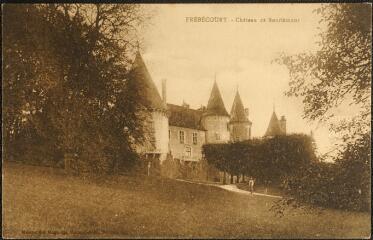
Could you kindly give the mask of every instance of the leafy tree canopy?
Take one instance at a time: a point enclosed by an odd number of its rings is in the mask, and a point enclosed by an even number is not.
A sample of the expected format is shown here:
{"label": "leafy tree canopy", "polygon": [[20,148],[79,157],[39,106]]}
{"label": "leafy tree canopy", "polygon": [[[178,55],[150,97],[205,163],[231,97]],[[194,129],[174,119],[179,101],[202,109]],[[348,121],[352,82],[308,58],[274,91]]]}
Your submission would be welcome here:
{"label": "leafy tree canopy", "polygon": [[302,53],[295,55],[288,55],[284,54],[276,60],[288,68],[290,76],[290,89],[285,93],[289,96],[299,97],[303,100],[304,108],[304,118],[311,120],[328,121],[332,119],[337,108],[348,103],[361,112],[351,119],[344,119],[339,123],[330,125],[332,130],[341,134],[344,141],[356,139],[357,135],[366,133],[370,131],[371,69],[371,5],[363,3],[347,4],[325,4],[315,11],[321,16],[320,23],[326,27],[325,31],[320,33],[319,50],[311,53]]}
{"label": "leafy tree canopy", "polygon": [[48,4],[34,5],[30,4],[16,5],[4,5],[4,79],[3,83],[4,103],[4,139],[10,146],[27,129],[34,129],[33,133],[46,139],[62,152],[72,154],[82,159],[92,159],[97,162],[103,159],[130,161],[133,155],[132,141],[141,141],[142,129],[136,110],[142,107],[136,102],[137,91],[127,82],[127,73],[132,62],[131,57],[138,47],[136,31],[136,27],[145,20],[140,5],[130,4]]}
{"label": "leafy tree canopy", "polygon": [[294,134],[285,136],[277,136],[272,138],[256,139],[248,140],[243,142],[239,142],[223,144],[207,144],[203,146],[203,153],[208,162],[218,168],[219,170],[228,172],[233,175],[242,174],[255,177],[261,182],[270,181],[278,183],[283,180],[288,176],[295,174],[298,170],[312,162],[316,161],[315,146],[313,139],[309,136],[301,134]]}

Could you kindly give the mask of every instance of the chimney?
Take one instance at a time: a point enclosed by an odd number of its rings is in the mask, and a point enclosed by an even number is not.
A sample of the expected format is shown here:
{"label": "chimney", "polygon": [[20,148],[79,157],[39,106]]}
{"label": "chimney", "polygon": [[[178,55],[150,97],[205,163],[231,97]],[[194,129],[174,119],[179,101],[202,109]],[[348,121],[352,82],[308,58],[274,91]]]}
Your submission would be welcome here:
{"label": "chimney", "polygon": [[286,121],[285,116],[281,116],[280,123],[280,127],[282,131],[283,134],[286,134]]}
{"label": "chimney", "polygon": [[202,111],[202,112],[206,110],[206,107],[202,105],[196,110]]}
{"label": "chimney", "polygon": [[247,118],[249,115],[249,109],[247,108],[244,109],[245,115]]}
{"label": "chimney", "polygon": [[182,107],[189,109],[189,104],[188,104],[184,101],[183,100]]}
{"label": "chimney", "polygon": [[166,79],[162,79],[162,98],[165,105],[167,104],[166,88]]}

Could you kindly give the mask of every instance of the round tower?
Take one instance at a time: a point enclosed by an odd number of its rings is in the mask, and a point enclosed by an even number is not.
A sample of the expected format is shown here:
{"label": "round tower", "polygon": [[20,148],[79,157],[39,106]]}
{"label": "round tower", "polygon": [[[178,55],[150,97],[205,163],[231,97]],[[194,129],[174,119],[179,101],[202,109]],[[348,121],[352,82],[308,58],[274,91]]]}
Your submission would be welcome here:
{"label": "round tower", "polygon": [[168,124],[166,97],[166,90],[165,81],[162,82],[162,88],[163,100],[161,97],[155,85],[139,52],[138,51],[133,66],[129,74],[129,79],[135,81],[138,93],[138,97],[137,101],[141,102],[146,109],[139,113],[145,118],[144,125],[144,139],[143,144],[136,146],[137,151],[149,158],[159,159],[161,162],[166,159],[166,156],[169,151]]}
{"label": "round tower", "polygon": [[229,124],[229,115],[224,105],[216,80],[213,86],[206,110],[204,112],[201,121],[202,121],[202,125],[206,131],[206,143],[224,143],[230,141],[230,136],[228,122]]}
{"label": "round tower", "polygon": [[251,126],[252,124],[250,120],[249,122],[248,115],[248,109],[245,109],[239,94],[238,89],[232,106],[230,117],[230,121],[229,124],[230,128],[231,138],[232,141],[241,141],[246,140],[251,138]]}

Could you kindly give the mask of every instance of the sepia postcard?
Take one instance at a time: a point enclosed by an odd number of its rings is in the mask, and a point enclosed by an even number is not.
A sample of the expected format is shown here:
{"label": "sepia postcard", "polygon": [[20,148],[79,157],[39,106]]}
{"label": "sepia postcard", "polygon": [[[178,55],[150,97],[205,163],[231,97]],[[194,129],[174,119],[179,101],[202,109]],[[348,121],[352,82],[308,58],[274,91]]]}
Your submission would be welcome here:
{"label": "sepia postcard", "polygon": [[71,238],[75,239],[106,238],[132,239],[136,238],[297,239],[333,239],[352,238],[363,239],[371,237],[371,138],[372,4],[368,2],[354,3],[227,3],[171,4],[88,3],[2,4],[2,142],[2,237],[10,239]]}

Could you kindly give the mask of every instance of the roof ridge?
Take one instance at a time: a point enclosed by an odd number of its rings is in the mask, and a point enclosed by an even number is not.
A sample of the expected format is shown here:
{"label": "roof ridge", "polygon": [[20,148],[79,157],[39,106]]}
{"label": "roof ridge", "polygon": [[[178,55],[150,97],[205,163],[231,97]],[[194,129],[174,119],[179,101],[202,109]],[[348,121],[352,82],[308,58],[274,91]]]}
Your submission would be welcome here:
{"label": "roof ridge", "polygon": [[166,104],[168,105],[169,117],[169,125],[172,126],[182,127],[187,128],[199,130],[204,130],[203,126],[201,124],[201,119],[203,112],[195,109],[186,108],[182,106],[174,104]]}
{"label": "roof ridge", "polygon": [[182,108],[186,110],[196,111],[199,112],[203,112],[203,111],[199,109],[189,108],[183,107],[185,106],[169,103],[167,103],[168,106],[172,106]]}

